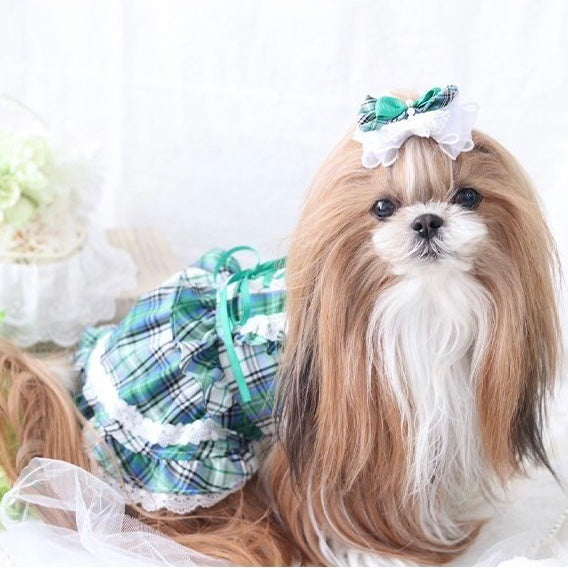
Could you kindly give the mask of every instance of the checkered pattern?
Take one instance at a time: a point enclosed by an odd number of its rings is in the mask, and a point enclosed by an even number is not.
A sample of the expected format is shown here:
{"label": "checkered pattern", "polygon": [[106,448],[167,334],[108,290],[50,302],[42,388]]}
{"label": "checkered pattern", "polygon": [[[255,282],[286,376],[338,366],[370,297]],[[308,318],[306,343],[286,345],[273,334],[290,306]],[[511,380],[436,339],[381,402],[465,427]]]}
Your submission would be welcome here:
{"label": "checkered pattern", "polygon": [[[241,268],[232,257],[216,282],[214,270],[224,250],[213,250],[202,257],[196,264],[181,272],[141,299],[119,325],[88,329],[83,336],[76,358],[84,383],[90,372],[104,370],[120,399],[138,412],[140,416],[159,425],[187,425],[200,419],[214,422],[219,439],[207,439],[196,444],[162,445],[151,443],[138,431],[115,415],[87,388],[83,388],[77,398],[79,408],[105,440],[106,450],[96,449],[96,457],[108,472],[116,471],[112,462],[118,462],[123,481],[151,492],[178,495],[214,494],[236,489],[255,473],[258,467],[254,441],[273,433],[273,406],[274,378],[279,361],[284,329],[279,330],[277,340],[242,332],[240,326],[234,326],[232,338],[252,399],[249,403],[243,403],[228,360],[217,305],[220,280],[225,281]],[[280,314],[284,312],[285,291],[282,285],[271,286],[283,280],[284,268],[279,268],[267,275],[262,273],[252,282],[249,301],[250,316]],[[231,285],[227,288],[230,307],[235,319],[240,317],[241,303],[238,289]],[[102,357],[90,357],[99,342],[105,342]]]}
{"label": "checkered pattern", "polygon": [[[398,116],[391,118],[380,117],[376,113],[376,109],[377,99],[368,95],[360,108],[358,124],[360,129],[365,132],[368,131],[379,130],[387,124],[409,118],[408,109],[402,110]],[[417,106],[412,106],[416,114],[440,109],[448,105],[458,95],[458,88],[454,85],[449,85],[435,94],[424,102],[420,102],[422,99],[413,102]]]}

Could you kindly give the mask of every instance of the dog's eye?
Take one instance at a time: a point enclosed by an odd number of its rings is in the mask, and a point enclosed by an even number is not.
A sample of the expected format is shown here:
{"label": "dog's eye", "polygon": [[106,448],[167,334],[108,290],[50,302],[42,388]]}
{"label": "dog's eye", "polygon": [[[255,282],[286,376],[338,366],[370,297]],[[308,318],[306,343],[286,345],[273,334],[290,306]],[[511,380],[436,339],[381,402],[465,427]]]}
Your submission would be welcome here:
{"label": "dog's eye", "polygon": [[475,189],[471,188],[462,188],[457,190],[452,199],[452,202],[461,206],[467,209],[474,209],[478,207],[482,200],[482,196]]}
{"label": "dog's eye", "polygon": [[371,211],[377,218],[382,219],[392,216],[396,209],[396,205],[393,201],[386,199],[381,199],[374,203]]}

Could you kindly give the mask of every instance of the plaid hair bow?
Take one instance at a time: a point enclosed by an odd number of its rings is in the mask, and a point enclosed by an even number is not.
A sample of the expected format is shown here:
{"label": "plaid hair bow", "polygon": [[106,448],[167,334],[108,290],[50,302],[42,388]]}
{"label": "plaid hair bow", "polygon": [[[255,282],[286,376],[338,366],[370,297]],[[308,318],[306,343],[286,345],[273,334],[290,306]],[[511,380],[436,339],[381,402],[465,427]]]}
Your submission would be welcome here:
{"label": "plaid hair bow", "polygon": [[416,114],[440,109],[448,105],[458,95],[458,88],[454,85],[449,85],[443,89],[436,87],[430,90],[419,99],[412,101],[403,101],[393,96],[384,96],[377,99],[368,95],[361,107],[359,113],[360,117],[358,123],[360,129],[365,132],[370,131],[377,131],[387,124],[406,119]]}

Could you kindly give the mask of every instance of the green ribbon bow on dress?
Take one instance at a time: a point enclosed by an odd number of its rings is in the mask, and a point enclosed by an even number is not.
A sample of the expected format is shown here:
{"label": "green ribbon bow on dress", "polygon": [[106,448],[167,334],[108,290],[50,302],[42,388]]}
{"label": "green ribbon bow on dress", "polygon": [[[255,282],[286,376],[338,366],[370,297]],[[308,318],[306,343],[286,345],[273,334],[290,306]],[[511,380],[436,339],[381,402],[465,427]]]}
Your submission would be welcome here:
{"label": "green ribbon bow on dress", "polygon": [[[214,271],[216,281],[222,269],[234,258],[235,253],[242,251],[248,251],[254,253],[257,258],[257,264],[251,269],[240,269],[219,287],[218,296],[219,300],[218,307],[222,329],[222,336],[233,373],[243,402],[247,403],[251,402],[251,395],[234,346],[233,337],[233,329],[235,325],[243,326],[249,318],[251,313],[249,281],[262,276],[264,286],[268,286],[276,271],[285,266],[285,258],[261,263],[259,254],[254,248],[247,246],[237,246],[225,252],[220,258]],[[240,307],[239,312],[240,316],[235,315],[232,302],[227,298],[227,289],[232,283],[236,283],[235,291]]]}
{"label": "green ribbon bow on dress", "polygon": [[395,97],[389,96],[385,96],[378,98],[367,96],[359,111],[360,118],[358,122],[359,128],[363,131],[377,131],[387,124],[405,119],[416,114],[440,109],[448,105],[458,95],[458,88],[454,85],[449,85],[443,89],[436,87],[430,90],[419,99],[412,101],[403,101]]}

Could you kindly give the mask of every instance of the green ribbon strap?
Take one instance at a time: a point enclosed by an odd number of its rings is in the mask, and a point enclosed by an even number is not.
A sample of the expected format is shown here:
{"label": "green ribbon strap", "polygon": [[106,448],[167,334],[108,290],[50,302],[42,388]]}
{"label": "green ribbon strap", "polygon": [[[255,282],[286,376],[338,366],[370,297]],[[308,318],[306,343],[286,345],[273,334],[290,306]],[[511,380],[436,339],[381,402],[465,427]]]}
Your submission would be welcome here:
{"label": "green ribbon strap", "polygon": [[[230,276],[218,289],[218,308],[221,325],[221,334],[226,348],[229,361],[243,402],[247,403],[251,402],[251,395],[238,358],[233,339],[233,330],[236,325],[241,326],[247,322],[250,316],[251,309],[249,281],[262,276],[264,286],[268,285],[275,272],[286,265],[284,257],[277,260],[260,263],[260,255],[254,248],[246,246],[239,246],[228,250],[220,258],[215,269],[214,275],[216,279],[224,268],[232,261],[239,266],[239,270]],[[253,268],[241,270],[240,266],[234,257],[235,253],[243,251],[253,252],[257,258],[257,263]],[[236,283],[233,298],[237,299],[237,311],[239,315],[235,314],[235,309],[233,299],[228,299],[227,289],[232,283]]]}

